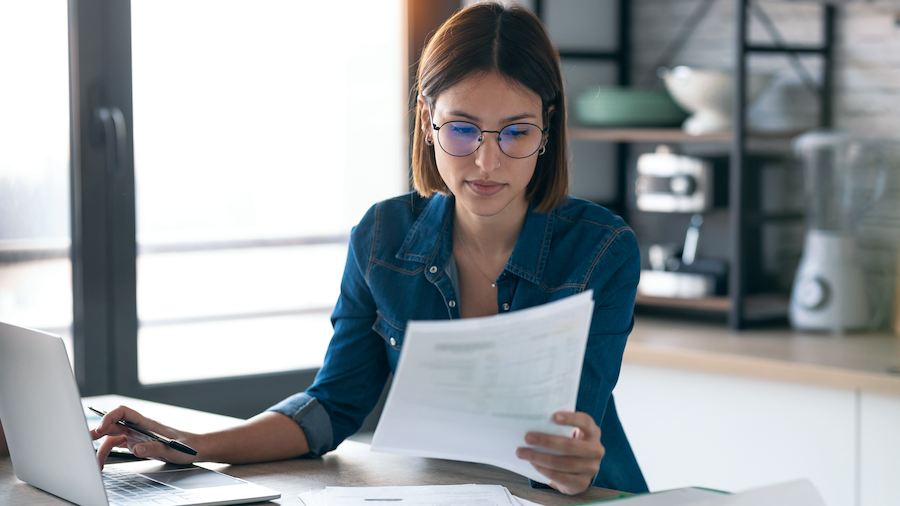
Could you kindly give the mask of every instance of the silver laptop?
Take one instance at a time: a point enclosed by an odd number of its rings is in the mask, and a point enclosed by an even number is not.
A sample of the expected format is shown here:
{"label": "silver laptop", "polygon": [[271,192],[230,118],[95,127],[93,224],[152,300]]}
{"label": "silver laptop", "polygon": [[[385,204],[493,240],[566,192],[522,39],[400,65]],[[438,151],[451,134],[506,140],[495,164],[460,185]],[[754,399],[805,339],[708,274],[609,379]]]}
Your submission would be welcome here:
{"label": "silver laptop", "polygon": [[276,499],[281,495],[276,491],[197,466],[177,466],[154,461],[146,461],[107,465],[101,473],[95,454],[74,376],[61,337],[0,322],[0,419],[5,432],[14,469],[19,479],[47,492],[82,506],[133,505],[153,504],[200,505],[238,504]]}

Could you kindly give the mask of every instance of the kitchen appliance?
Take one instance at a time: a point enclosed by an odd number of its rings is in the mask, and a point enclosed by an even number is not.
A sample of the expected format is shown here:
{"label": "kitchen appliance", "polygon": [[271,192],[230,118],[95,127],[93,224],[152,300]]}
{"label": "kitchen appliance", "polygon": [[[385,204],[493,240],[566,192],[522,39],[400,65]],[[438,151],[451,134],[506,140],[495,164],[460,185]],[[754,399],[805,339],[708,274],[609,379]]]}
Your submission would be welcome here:
{"label": "kitchen appliance", "polygon": [[[658,73],[663,79],[667,89],[678,104],[693,114],[684,122],[682,128],[688,133],[693,135],[732,130],[734,79],[732,74],[724,71],[692,68],[684,65],[670,69],[661,68]],[[750,74],[747,80],[747,97],[751,101],[768,86],[773,76],[768,74]]]}
{"label": "kitchen appliance", "polygon": [[637,208],[642,211],[700,213],[711,209],[713,205],[712,163],[706,160],[688,156],[673,154],[667,145],[659,145],[654,153],[646,153],[638,157],[636,168],[635,192]]}
{"label": "kitchen appliance", "polygon": [[651,270],[642,270],[638,293],[645,296],[677,298],[700,298],[725,294],[728,263],[721,260],[698,257],[697,250],[703,218],[702,214],[723,203],[721,188],[714,187],[714,164],[711,160],[675,154],[665,145],[659,145],[655,152],[642,154],[637,160],[635,186],[636,207],[642,211],[657,213],[692,213],[691,221],[685,236],[684,245],[680,252],[672,244],[653,244],[648,249]]}
{"label": "kitchen appliance", "polygon": [[[857,260],[857,245],[853,230],[859,219],[883,194],[887,168],[876,147],[854,139],[845,131],[819,130],[804,134],[793,141],[794,155],[803,162],[804,194],[806,202],[807,230],[802,258],[795,277],[791,296],[789,316],[792,326],[799,329],[826,330],[839,334],[845,331],[866,328],[870,320],[870,308],[864,275]],[[867,178],[873,179],[873,184],[866,184]]]}

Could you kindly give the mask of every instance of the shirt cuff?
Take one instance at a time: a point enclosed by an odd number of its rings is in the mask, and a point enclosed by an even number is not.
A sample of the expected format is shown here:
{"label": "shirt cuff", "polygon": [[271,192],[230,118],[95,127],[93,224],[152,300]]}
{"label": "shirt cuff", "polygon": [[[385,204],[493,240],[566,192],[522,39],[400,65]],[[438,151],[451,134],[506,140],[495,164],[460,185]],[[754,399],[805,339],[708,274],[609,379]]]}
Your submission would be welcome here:
{"label": "shirt cuff", "polygon": [[296,421],[305,434],[310,452],[306,455],[318,457],[332,449],[333,439],[333,431],[329,416],[317,399],[305,393],[298,393],[278,403],[267,410],[281,413]]}
{"label": "shirt cuff", "polygon": [[529,479],[528,480],[532,488],[539,489],[548,489],[553,488],[548,485],[540,482]]}

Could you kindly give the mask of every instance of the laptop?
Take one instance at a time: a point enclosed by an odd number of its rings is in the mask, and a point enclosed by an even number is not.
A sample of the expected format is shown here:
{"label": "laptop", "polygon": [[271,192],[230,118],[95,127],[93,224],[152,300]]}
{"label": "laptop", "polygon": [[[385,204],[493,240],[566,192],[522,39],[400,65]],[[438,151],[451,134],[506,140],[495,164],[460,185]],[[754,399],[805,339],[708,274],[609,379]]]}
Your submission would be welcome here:
{"label": "laptop", "polygon": [[19,479],[40,489],[81,506],[118,506],[170,504],[174,506],[238,504],[276,499],[282,496],[276,491],[198,466],[173,465],[151,460],[107,465],[100,471],[75,380],[62,339],[58,336],[0,322],[0,415],[15,473]]}

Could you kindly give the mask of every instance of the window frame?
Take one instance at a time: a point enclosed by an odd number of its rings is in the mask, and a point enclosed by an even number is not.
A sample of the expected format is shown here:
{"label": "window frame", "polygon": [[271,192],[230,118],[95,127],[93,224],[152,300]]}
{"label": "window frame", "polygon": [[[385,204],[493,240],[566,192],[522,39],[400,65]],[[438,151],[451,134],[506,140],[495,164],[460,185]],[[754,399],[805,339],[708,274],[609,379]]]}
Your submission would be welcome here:
{"label": "window frame", "polygon": [[[137,256],[134,169],[130,0],[68,0],[71,146],[71,251],[73,291],[73,337],[75,374],[82,396],[116,394],[246,418],[306,388],[313,383],[317,369],[150,385],[141,384],[138,379],[137,340],[138,335],[136,262]],[[406,16],[407,50],[409,71],[407,89],[411,89],[415,81],[415,66],[427,37],[462,5],[459,0],[401,0]],[[94,112],[101,107],[119,109],[125,128],[120,155],[114,153]],[[373,431],[391,383],[387,383],[379,403],[361,429]],[[190,358],[173,354],[173,363],[189,364]],[[118,167],[113,172],[106,159],[119,159]],[[410,138],[414,123],[410,112]]]}
{"label": "window frame", "polygon": [[[141,384],[138,379],[136,277],[137,246],[136,241],[131,48],[131,6],[129,0],[70,0],[69,4],[72,240],[71,252],[73,280],[73,332],[75,373],[82,395],[117,394],[246,418],[311,385],[318,369],[149,385]],[[119,109],[124,120],[125,134],[122,155],[117,155],[107,144],[102,124],[95,115],[100,107]],[[172,363],[190,366],[190,357],[182,357],[173,351]],[[114,169],[113,156],[120,161]]]}

